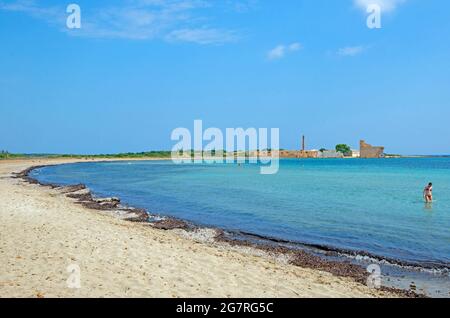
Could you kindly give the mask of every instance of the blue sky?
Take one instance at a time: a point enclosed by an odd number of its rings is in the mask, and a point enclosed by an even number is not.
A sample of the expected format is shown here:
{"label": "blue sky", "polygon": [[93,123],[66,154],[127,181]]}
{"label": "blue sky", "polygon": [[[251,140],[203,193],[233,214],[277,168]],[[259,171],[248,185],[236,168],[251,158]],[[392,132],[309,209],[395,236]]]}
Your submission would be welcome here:
{"label": "blue sky", "polygon": [[[217,0],[186,0],[64,1],[0,1],[0,148],[14,152],[79,153],[102,153],[170,149],[175,144],[170,139],[171,130],[178,127],[192,128],[194,119],[202,119],[206,127],[280,127],[281,148],[298,149],[301,134],[306,134],[309,148],[332,148],[338,143],[347,143],[356,148],[361,138],[372,144],[384,145],[389,153],[416,154],[450,154],[450,2],[446,0]],[[371,1],[382,5],[382,29],[367,29],[365,7]],[[66,26],[66,6],[73,2],[81,7],[82,29],[69,30]]]}

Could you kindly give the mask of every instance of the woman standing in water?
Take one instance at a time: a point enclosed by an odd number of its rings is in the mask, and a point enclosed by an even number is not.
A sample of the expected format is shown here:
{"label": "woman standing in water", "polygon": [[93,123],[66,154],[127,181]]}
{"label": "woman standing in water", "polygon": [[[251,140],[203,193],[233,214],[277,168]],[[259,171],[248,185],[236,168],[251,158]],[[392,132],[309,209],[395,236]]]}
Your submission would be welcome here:
{"label": "woman standing in water", "polygon": [[424,197],[426,202],[429,203],[433,202],[433,197],[432,193],[433,187],[432,189],[432,184],[431,182],[424,188],[423,195]]}

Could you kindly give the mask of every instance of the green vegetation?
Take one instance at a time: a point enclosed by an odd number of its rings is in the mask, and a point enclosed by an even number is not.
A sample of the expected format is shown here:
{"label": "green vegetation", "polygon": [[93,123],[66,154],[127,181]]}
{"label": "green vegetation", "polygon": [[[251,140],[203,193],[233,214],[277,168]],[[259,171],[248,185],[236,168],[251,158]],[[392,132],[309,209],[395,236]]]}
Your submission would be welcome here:
{"label": "green vegetation", "polygon": [[111,154],[86,155],[76,155],[72,154],[58,155],[52,155],[48,157],[74,158],[79,159],[85,158],[88,159],[104,158],[111,159],[117,158],[119,159],[128,158],[132,159],[141,158],[171,158],[171,151],[148,151],[150,152],[131,153],[131,152],[127,153]]}
{"label": "green vegetation", "polygon": [[1,150],[0,153],[0,160],[5,159],[11,159],[23,157],[23,155],[19,154],[12,154],[7,151],[3,150]]}
{"label": "green vegetation", "polygon": [[69,154],[26,154],[28,155],[20,154],[12,154],[7,151],[2,150],[4,151],[0,151],[0,159],[27,158],[63,158],[86,159],[94,159],[103,158],[112,159],[116,158],[119,159],[128,158],[132,159],[147,158],[171,158],[171,151],[153,151],[137,153],[130,153],[108,154],[89,155]]}
{"label": "green vegetation", "polygon": [[342,154],[347,155],[351,154],[351,150],[350,146],[349,146],[345,144],[340,144],[336,145],[336,148],[335,148],[337,152],[341,152]]}
{"label": "green vegetation", "polygon": [[[129,152],[130,153],[107,154],[83,155],[85,154],[12,154],[6,151],[0,151],[0,159],[25,158],[59,158],[82,159],[119,159],[146,159],[150,158],[159,159],[170,159],[172,155],[172,151],[152,151],[135,153]],[[221,156],[221,155],[225,158],[228,154],[223,150],[213,150],[209,152],[204,151],[200,153],[205,156]],[[194,158],[196,154],[199,155],[199,152],[195,152],[194,150],[189,150],[185,152],[188,157]],[[183,151],[178,151],[179,156],[183,155]],[[234,156],[241,152],[239,151],[234,151]],[[245,152],[245,156],[249,156],[249,152]],[[271,151],[271,149],[267,149],[266,151]]]}
{"label": "green vegetation", "polygon": [[2,150],[0,153],[0,159],[4,159],[8,158],[9,154],[8,151],[6,151]]}

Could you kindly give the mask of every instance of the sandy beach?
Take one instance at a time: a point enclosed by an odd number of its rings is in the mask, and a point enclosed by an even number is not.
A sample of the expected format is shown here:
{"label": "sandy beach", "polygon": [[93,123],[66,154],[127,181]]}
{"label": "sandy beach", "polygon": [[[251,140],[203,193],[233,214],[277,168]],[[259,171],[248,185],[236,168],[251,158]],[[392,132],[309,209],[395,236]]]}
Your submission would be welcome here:
{"label": "sandy beach", "polygon": [[[144,223],[136,223],[124,220],[105,212],[88,209],[68,198],[58,190],[31,184],[11,177],[13,172],[20,172],[31,166],[66,163],[77,160],[43,159],[29,160],[0,160],[0,297],[398,297],[398,294],[372,289],[347,277],[339,277],[327,272],[291,265],[283,257],[276,258],[254,249],[206,242],[200,242],[188,237],[182,230],[167,231],[156,229]],[[71,274],[68,269],[75,267],[80,269],[80,288],[69,288],[67,282]]]}

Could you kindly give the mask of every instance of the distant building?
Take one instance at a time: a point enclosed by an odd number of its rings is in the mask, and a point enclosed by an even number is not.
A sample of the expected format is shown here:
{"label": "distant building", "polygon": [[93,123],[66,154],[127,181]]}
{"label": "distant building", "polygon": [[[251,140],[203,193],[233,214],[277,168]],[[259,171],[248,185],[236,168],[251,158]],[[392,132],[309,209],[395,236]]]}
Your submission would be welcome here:
{"label": "distant building", "polygon": [[304,135],[302,136],[301,145],[301,150],[298,152],[296,152],[296,158],[317,158],[318,156],[318,151],[316,150],[306,150],[306,140]]}
{"label": "distant building", "polygon": [[325,150],[323,151],[319,151],[318,153],[318,157],[316,158],[344,158],[344,154],[335,150]]}
{"label": "distant building", "polygon": [[280,158],[299,158],[299,153],[301,152],[297,151],[281,150],[279,154],[280,154]]}
{"label": "distant building", "polygon": [[376,147],[366,143],[363,139],[360,142],[360,157],[363,158],[383,158],[384,156],[384,147],[378,146],[376,146]]}
{"label": "distant building", "polygon": [[349,157],[356,158],[360,158],[360,152],[361,151],[352,149],[349,154]]}
{"label": "distant building", "polygon": [[306,150],[306,137],[302,135],[300,143],[300,150],[280,150],[279,154],[280,158],[299,158],[303,159],[310,158],[372,158],[384,158],[384,147],[374,147],[367,143],[363,140],[360,141],[360,150],[352,149],[347,153],[343,153],[335,150]]}
{"label": "distant building", "polygon": [[303,150],[299,152],[299,158],[318,158],[319,152],[320,151],[314,150]]}
{"label": "distant building", "polygon": [[280,158],[317,158],[318,154],[318,151],[314,150],[307,150],[303,151],[303,150],[298,151],[282,150],[279,153]]}

